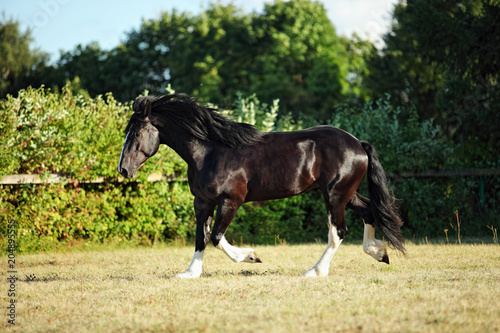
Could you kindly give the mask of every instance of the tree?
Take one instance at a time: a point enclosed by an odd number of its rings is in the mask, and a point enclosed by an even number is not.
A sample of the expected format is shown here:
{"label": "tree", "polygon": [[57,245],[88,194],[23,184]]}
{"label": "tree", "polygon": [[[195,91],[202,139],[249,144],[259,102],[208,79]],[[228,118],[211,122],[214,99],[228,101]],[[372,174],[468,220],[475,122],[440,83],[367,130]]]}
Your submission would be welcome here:
{"label": "tree", "polygon": [[47,70],[46,83],[61,86],[78,76],[82,88],[87,89],[92,96],[112,92],[120,101],[127,101],[134,98],[146,89],[153,93],[163,93],[169,84],[178,91],[190,94],[203,101],[217,104],[222,107],[230,107],[239,92],[247,96],[255,94],[265,103],[269,105],[276,99],[281,99],[282,113],[291,113],[296,117],[302,114],[321,120],[330,119],[334,104],[347,101],[365,100],[368,96],[362,77],[366,72],[365,59],[374,49],[372,44],[357,38],[351,42],[345,38],[339,38],[322,5],[318,2],[307,0],[285,1],[278,0],[267,4],[262,14],[246,14],[233,5],[212,4],[200,14],[195,16],[175,10],[163,13],[159,19],[144,20],[140,28],[129,32],[125,41],[110,51],[102,50],[96,42],[86,46],[78,45],[74,50],[62,53],[56,65]]}
{"label": "tree", "polygon": [[376,54],[368,61],[368,65],[370,74],[366,81],[375,98],[383,98],[385,94],[391,94],[394,105],[405,105],[412,104],[416,106],[422,119],[439,118],[439,111],[436,103],[440,90],[444,87],[442,63],[429,62],[422,58],[423,54],[420,46],[416,41],[418,32],[409,28],[408,21],[411,19],[407,12],[407,6],[403,1],[395,6],[391,31],[384,36],[385,46],[380,54]]}
{"label": "tree", "polygon": [[370,75],[370,70],[367,63],[375,56],[377,51],[372,42],[360,38],[357,34],[353,34],[350,38],[344,37],[340,37],[341,49],[340,57],[347,65],[347,70],[348,74],[346,79],[348,83],[348,90],[347,94],[348,102],[358,104],[373,98],[371,91],[367,86],[366,80]]}
{"label": "tree", "polygon": [[500,4],[498,0],[442,1],[420,0],[401,1],[395,8],[392,31],[385,36],[386,45],[381,55],[374,57],[369,65],[371,72],[368,85],[379,96],[387,92],[391,93],[396,104],[413,103],[423,119],[433,118],[442,126],[446,134],[462,145],[470,158],[480,165],[485,159],[496,160],[499,135],[500,114],[496,111],[500,106],[500,88],[498,84],[500,73],[500,63],[498,57],[500,50]]}
{"label": "tree", "polygon": [[[92,45],[64,54],[58,64],[67,79],[79,74],[83,86],[88,87],[92,94],[111,91],[120,99],[124,96],[134,97],[145,89],[161,94],[168,83],[177,90],[191,94],[204,101],[208,101],[223,106],[230,106],[239,91],[248,96],[254,93],[267,104],[279,97],[284,112],[296,115],[304,113],[317,118],[325,119],[329,117],[334,105],[354,96],[361,96],[360,80],[366,49],[370,49],[370,43],[357,40],[352,43],[337,37],[333,26],[320,3],[306,0],[288,2],[278,1],[267,5],[263,14],[245,14],[233,5],[211,4],[208,9],[196,16],[176,11],[164,12],[159,20],[145,20],[139,29],[130,32],[125,42],[110,52],[103,52]],[[84,68],[97,68],[81,75]]]}
{"label": "tree", "polygon": [[[443,77],[445,81],[444,88],[439,92],[442,97],[436,104],[442,111],[443,123],[456,142],[463,144],[470,152],[474,160],[497,159],[498,154],[497,149],[500,138],[500,114],[497,110],[500,106],[500,60],[498,56],[500,52],[500,2],[496,0],[448,1],[444,3],[435,2],[430,5],[423,0],[408,2],[407,13],[411,18],[408,23],[408,28],[417,32],[417,42],[426,61],[440,64],[444,71]],[[422,17],[427,17],[425,26]]]}
{"label": "tree", "polygon": [[[125,42],[120,47],[120,59],[128,59],[129,66],[125,66],[121,71],[128,71],[130,76],[136,81],[130,84],[131,90],[136,92],[130,97],[135,97],[136,93],[145,89],[155,93],[163,93],[166,86],[173,83],[173,73],[179,71],[183,72],[187,70],[184,66],[183,56],[186,56],[183,51],[186,47],[186,40],[193,31],[193,18],[186,13],[178,13],[175,9],[171,12],[164,12],[159,20],[144,20],[141,26],[138,30],[133,30],[128,34]],[[191,75],[184,77],[179,76],[179,81],[175,82],[175,86],[179,91],[188,92],[192,91],[187,89],[190,85],[181,80],[189,80]]]}
{"label": "tree", "polygon": [[11,19],[6,19],[4,16],[0,25],[0,57],[1,61],[0,68],[0,97],[2,98],[8,94],[15,94],[18,90],[31,84],[38,85],[41,83],[41,72],[45,67],[48,60],[48,55],[36,49],[31,49],[30,46],[32,39],[30,31],[20,32],[19,23]]}
{"label": "tree", "polygon": [[325,9],[320,3],[303,0],[295,1],[276,1],[271,4],[266,4],[264,14],[254,20],[253,29],[257,38],[255,47],[259,50],[252,67],[251,80],[251,88],[260,97],[266,101],[278,97],[283,110],[287,112],[291,111],[295,114],[304,113],[311,115],[317,118],[327,118],[332,109],[332,105],[341,101],[348,90],[347,67],[340,55],[342,48],[333,26],[327,17]]}
{"label": "tree", "polygon": [[61,53],[60,58],[57,62],[57,64],[53,69],[54,73],[51,79],[60,85],[64,85],[66,80],[71,80],[78,76],[81,85],[93,96],[100,94],[106,91],[104,75],[104,67],[107,60],[107,53],[99,48],[98,42],[93,42],[86,46],[77,45],[73,51]]}

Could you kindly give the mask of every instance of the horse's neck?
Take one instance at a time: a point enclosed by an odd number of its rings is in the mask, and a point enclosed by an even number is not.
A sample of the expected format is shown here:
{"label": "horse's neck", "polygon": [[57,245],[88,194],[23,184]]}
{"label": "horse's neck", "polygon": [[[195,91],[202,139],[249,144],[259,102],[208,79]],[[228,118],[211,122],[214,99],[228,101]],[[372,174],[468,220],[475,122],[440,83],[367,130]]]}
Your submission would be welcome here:
{"label": "horse's neck", "polygon": [[180,129],[175,130],[169,129],[162,130],[159,127],[161,143],[167,145],[171,148],[188,164],[196,168],[199,168],[209,150],[208,143],[205,143],[186,135],[186,133]]}

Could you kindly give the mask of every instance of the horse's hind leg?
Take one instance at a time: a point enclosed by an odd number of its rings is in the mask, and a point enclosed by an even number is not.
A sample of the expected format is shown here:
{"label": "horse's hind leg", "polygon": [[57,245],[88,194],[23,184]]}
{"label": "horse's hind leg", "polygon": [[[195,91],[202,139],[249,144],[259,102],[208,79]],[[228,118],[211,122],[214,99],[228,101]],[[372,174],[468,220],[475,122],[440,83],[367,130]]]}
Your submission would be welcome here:
{"label": "horse's hind leg", "polygon": [[375,229],[373,225],[366,223],[365,222],[364,227],[363,248],[364,252],[368,254],[378,261],[383,262],[389,264],[389,258],[387,252],[387,244],[381,240],[375,239]]}
{"label": "horse's hind leg", "polygon": [[330,264],[346,233],[347,229],[345,226],[345,218],[344,207],[340,207],[340,208],[328,210],[328,224],[329,228],[328,237],[328,244],[326,249],[319,261],[318,261],[314,267],[304,273],[303,276],[308,277],[327,276],[329,271]]}
{"label": "horse's hind leg", "polygon": [[363,248],[364,252],[368,254],[378,261],[389,264],[389,258],[387,252],[387,245],[386,243],[375,238],[374,220],[369,207],[370,200],[362,196],[356,192],[347,206],[349,208],[354,210],[364,221],[364,227]]}

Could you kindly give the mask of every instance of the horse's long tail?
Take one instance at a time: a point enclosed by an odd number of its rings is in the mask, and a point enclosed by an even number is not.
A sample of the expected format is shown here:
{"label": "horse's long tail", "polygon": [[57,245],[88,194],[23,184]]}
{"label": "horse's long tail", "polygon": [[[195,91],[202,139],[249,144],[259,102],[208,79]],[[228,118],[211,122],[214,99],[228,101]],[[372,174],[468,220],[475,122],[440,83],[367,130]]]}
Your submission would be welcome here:
{"label": "horse's long tail", "polygon": [[399,217],[397,208],[395,204],[395,198],[389,191],[385,172],[378,158],[374,147],[366,141],[362,141],[361,144],[368,156],[368,169],[367,174],[370,202],[370,210],[376,224],[387,238],[390,245],[405,254],[404,239],[400,232],[400,228],[403,223]]}

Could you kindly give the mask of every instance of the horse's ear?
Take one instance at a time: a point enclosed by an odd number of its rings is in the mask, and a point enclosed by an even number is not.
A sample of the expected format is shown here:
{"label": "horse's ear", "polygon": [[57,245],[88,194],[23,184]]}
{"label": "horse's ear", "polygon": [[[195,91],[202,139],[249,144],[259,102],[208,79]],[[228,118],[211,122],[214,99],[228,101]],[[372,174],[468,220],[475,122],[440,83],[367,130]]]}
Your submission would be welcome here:
{"label": "horse's ear", "polygon": [[149,99],[148,98],[145,102],[145,105],[143,110],[143,114],[145,118],[149,117],[151,113],[151,103]]}
{"label": "horse's ear", "polygon": [[134,102],[132,106],[134,113],[145,118],[149,117],[151,113],[151,109],[152,107],[150,99],[146,97],[138,97]]}

